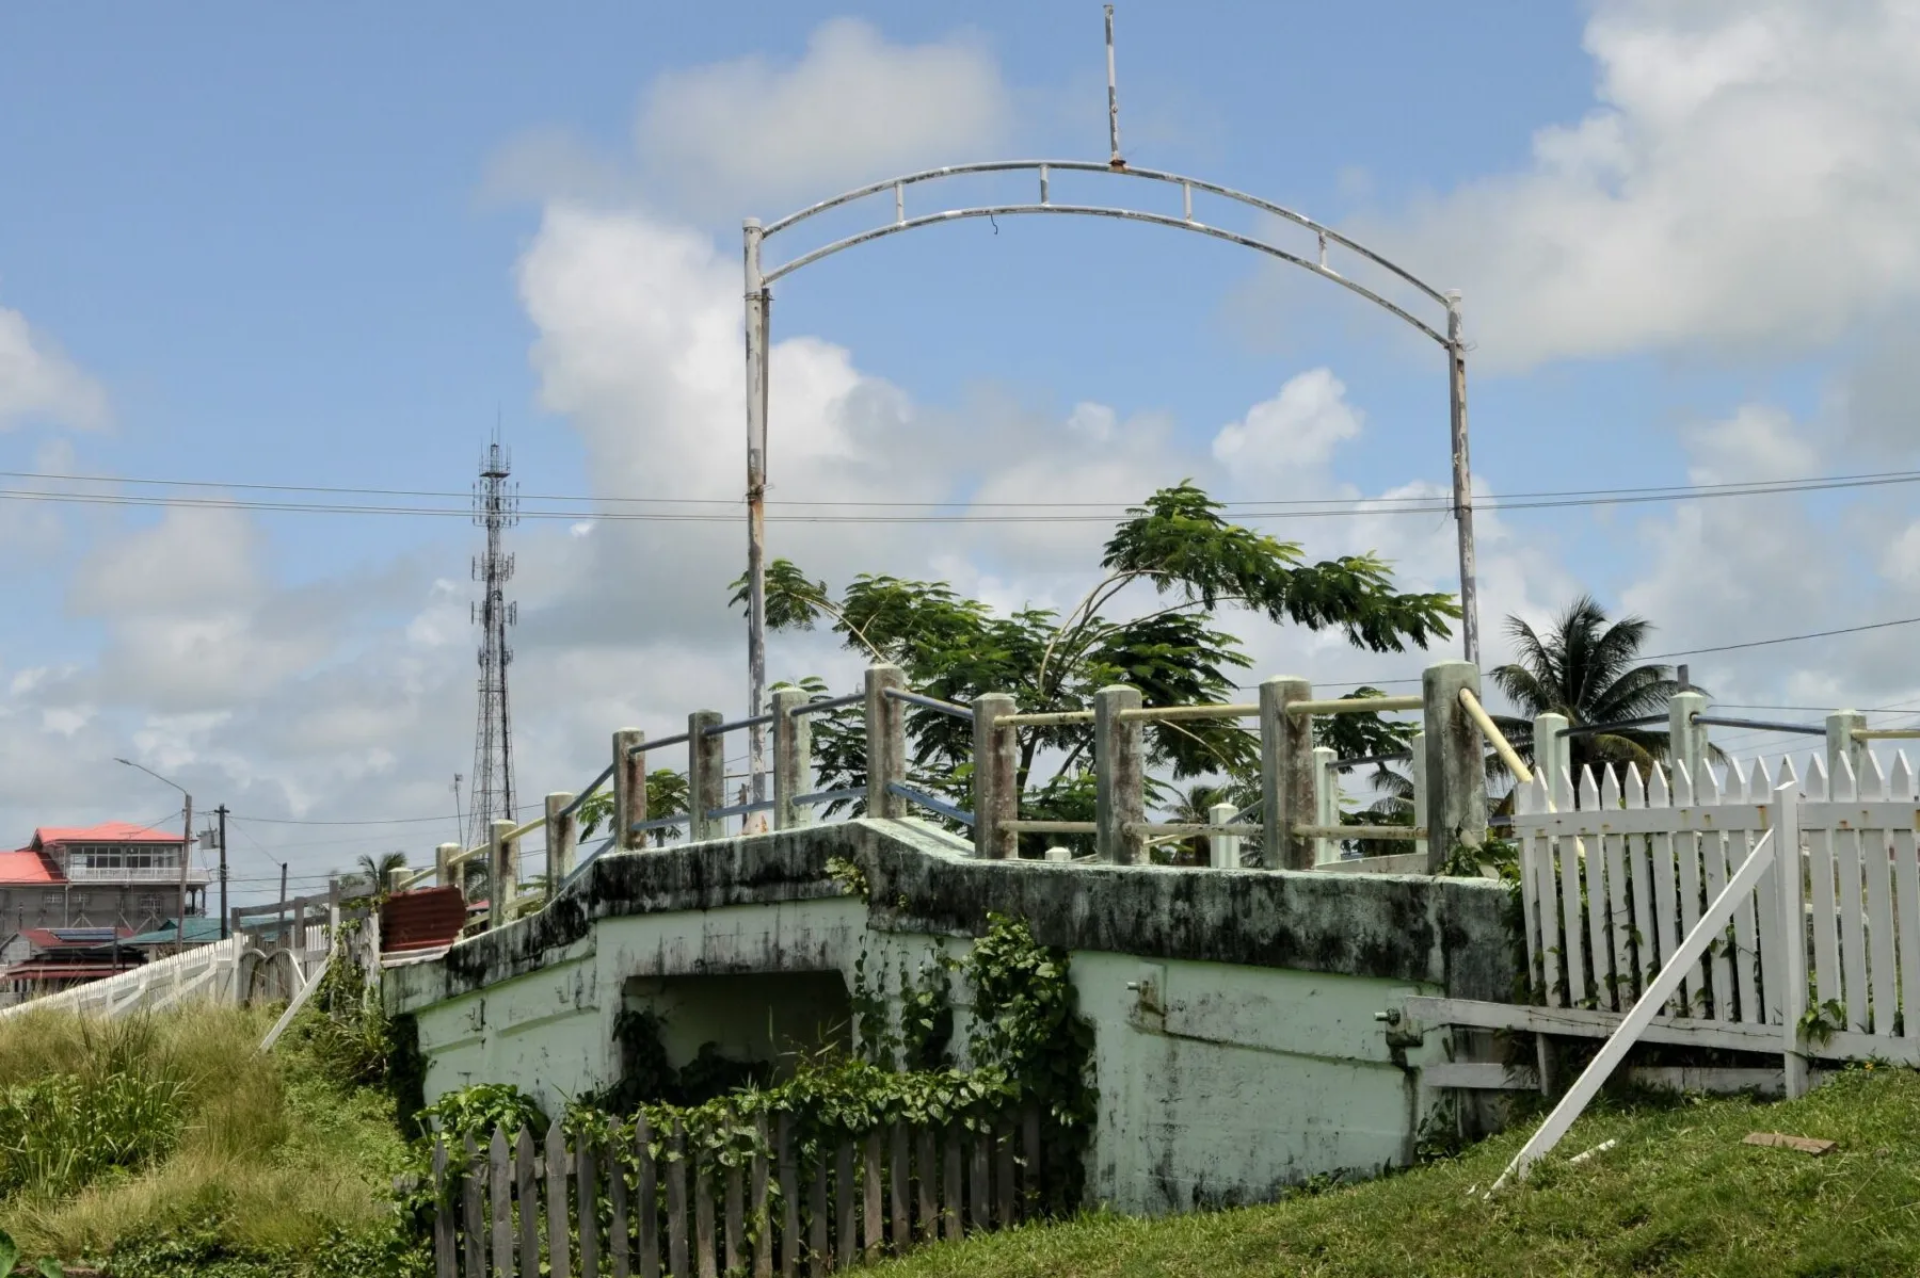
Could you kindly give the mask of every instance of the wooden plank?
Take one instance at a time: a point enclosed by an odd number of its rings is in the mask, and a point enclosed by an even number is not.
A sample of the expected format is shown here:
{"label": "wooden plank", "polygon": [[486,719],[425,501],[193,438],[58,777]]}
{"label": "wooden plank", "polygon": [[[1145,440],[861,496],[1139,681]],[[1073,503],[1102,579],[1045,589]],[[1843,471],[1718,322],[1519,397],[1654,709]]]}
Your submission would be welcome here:
{"label": "wooden plank", "polygon": [[675,1117],[670,1131],[665,1157],[668,1247],[668,1268],[674,1278],[692,1278],[689,1269],[689,1214],[687,1196],[687,1170],[683,1119]]}
{"label": "wooden plank", "polygon": [[[1713,943],[1706,953],[1713,1000],[1711,1012],[1714,1020],[1736,1021],[1734,1002],[1734,980],[1729,927],[1713,938]],[[1728,876],[1725,836],[1715,833],[1700,837],[1706,900],[1717,899],[1725,887]]]}
{"label": "wooden plank", "polygon": [[[1544,962],[1542,944],[1540,939],[1539,860],[1541,839],[1537,832],[1525,831],[1520,836],[1520,870],[1523,916],[1523,928],[1527,962],[1528,979],[1531,985],[1544,988]],[[1533,785],[1519,786],[1519,794],[1531,792]]]}
{"label": "wooden plank", "polygon": [[724,1219],[725,1268],[731,1275],[741,1272],[744,1266],[744,1169],[736,1162],[725,1168]]}
{"label": "wooden plank", "polygon": [[1030,1104],[1022,1110],[1021,1123],[1024,1164],[1023,1171],[1023,1188],[1025,1200],[1023,1215],[1031,1217],[1040,1214],[1044,1207],[1042,1192],[1043,1153],[1040,1138],[1039,1112],[1037,1106]]}
{"label": "wooden plank", "polygon": [[[1654,893],[1654,925],[1651,934],[1657,953],[1656,970],[1663,968],[1669,956],[1678,945],[1678,898],[1677,863],[1673,839],[1670,833],[1653,833],[1649,837]],[[1647,809],[1663,816],[1670,810],[1670,799],[1666,769],[1656,764],[1651,768],[1647,789]],[[1670,1014],[1678,1009],[1676,1005],[1668,1009]]]}
{"label": "wooden plank", "polygon": [[[1637,988],[1632,953],[1633,922],[1627,881],[1626,836],[1611,833],[1602,837],[1600,851],[1605,864],[1611,953],[1609,1005],[1617,1009],[1630,1004]],[[1610,811],[1621,807],[1624,801],[1618,774],[1614,767],[1606,766],[1600,799],[1602,807]]]}
{"label": "wooden plank", "polygon": [[[1680,932],[1683,937],[1692,931],[1701,910],[1703,885],[1701,841],[1697,831],[1675,834],[1673,841],[1677,860],[1680,901]],[[1701,1016],[1706,1001],[1702,966],[1697,960],[1682,978],[1680,1014],[1690,1016]],[[1673,803],[1676,808],[1694,806],[1693,782],[1684,764],[1675,762]]]}
{"label": "wooden plank", "polygon": [[878,1260],[883,1253],[882,1133],[876,1128],[866,1134],[862,1160],[861,1175],[864,1192],[863,1249],[867,1260]]}
{"label": "wooden plank", "polygon": [[[1739,1020],[1763,1025],[1766,1021],[1760,1002],[1760,951],[1756,918],[1756,904],[1762,891],[1773,883],[1773,874],[1770,870],[1754,894],[1736,905],[1733,923],[1733,962]],[[1726,852],[1730,866],[1742,862],[1754,841],[1742,832],[1727,836]]]}
{"label": "wooden plank", "polygon": [[939,1227],[939,1183],[934,1130],[924,1125],[918,1132],[915,1140],[916,1154],[915,1182],[917,1201],[917,1224],[915,1236],[922,1241],[937,1240]]}
{"label": "wooden plank", "polygon": [[[1887,831],[1864,828],[1859,834],[1864,884],[1871,1031],[1878,1036],[1892,1036],[1897,1011],[1895,940],[1893,919],[1892,844]],[[1865,758],[1858,780],[1858,798],[1866,803],[1882,800],[1887,792],[1886,777],[1871,754]]]}
{"label": "wooden plank", "polygon": [[1895,887],[1903,1035],[1909,1037],[1920,1036],[1920,851],[1912,830],[1891,831]]}
{"label": "wooden plank", "polygon": [[942,1238],[949,1241],[960,1238],[962,1234],[963,1185],[962,1180],[962,1160],[960,1130],[957,1125],[949,1125],[945,1133],[944,1148],[944,1172],[942,1194]]}
{"label": "wooden plank", "polygon": [[991,1228],[990,1171],[991,1136],[987,1130],[975,1130],[970,1135],[971,1166],[970,1171],[970,1200],[968,1218],[969,1231],[984,1231]]}
{"label": "wooden plank", "polygon": [[[1860,834],[1856,829],[1835,831],[1836,904],[1838,911],[1843,980],[1842,1000],[1846,1007],[1848,1028],[1864,1034],[1870,1027],[1870,997],[1867,973],[1866,902],[1864,898]],[[1834,780],[1839,798],[1851,797],[1852,775],[1847,760],[1842,755]]]}
{"label": "wooden plank", "polygon": [[854,1177],[854,1141],[849,1137],[842,1137],[837,1149],[834,1191],[837,1211],[832,1260],[837,1268],[845,1268],[855,1263],[859,1255],[857,1236],[858,1192]]}
{"label": "wooden plank", "polygon": [[466,1274],[479,1278],[487,1272],[486,1243],[483,1196],[485,1168],[472,1136],[463,1139],[466,1162],[462,1177],[464,1252],[464,1267]]}
{"label": "wooden plank", "polygon": [[660,1278],[660,1253],[658,1187],[658,1167],[652,1148],[653,1134],[649,1120],[643,1112],[636,1117],[635,1154],[637,1165],[634,1208],[636,1217],[639,1278]]}
{"label": "wooden plank", "polygon": [[1560,874],[1559,888],[1563,922],[1562,947],[1567,969],[1566,1001],[1569,1006],[1579,1006],[1588,999],[1586,948],[1581,911],[1581,859],[1576,839],[1559,839],[1557,848]]}
{"label": "wooden plank", "polygon": [[1765,1133],[1755,1132],[1744,1137],[1741,1143],[1754,1146],[1787,1148],[1816,1156],[1823,1156],[1835,1148],[1837,1143],[1831,1140],[1807,1138],[1777,1133]]}
{"label": "wooden plank", "polygon": [[[1586,881],[1587,964],[1594,1006],[1604,1008],[1613,1007],[1613,971],[1607,922],[1608,898],[1606,883],[1606,859],[1600,848],[1600,841],[1596,839],[1586,843],[1583,854],[1579,856]],[[1582,765],[1578,796],[1582,810],[1600,810],[1600,796],[1591,768]]]}
{"label": "wooden plank", "polygon": [[695,1207],[695,1271],[699,1278],[717,1278],[715,1218],[715,1207],[713,1191],[714,1167],[712,1161],[704,1151],[698,1151],[694,1157],[691,1168]]}
{"label": "wooden plank", "polygon": [[1560,936],[1561,911],[1554,852],[1556,841],[1543,837],[1537,840],[1538,861],[1536,866],[1541,938],[1541,975],[1548,1004],[1564,1007],[1568,998],[1568,987]]}
{"label": "wooden plank", "polygon": [[609,1254],[613,1278],[631,1278],[630,1229],[626,1172],[618,1156],[608,1158],[607,1162],[610,1209]]}
{"label": "wooden plank", "polygon": [[793,1147],[791,1115],[783,1113],[778,1118],[776,1132],[776,1162],[782,1202],[781,1247],[781,1278],[798,1278],[801,1238],[799,1210],[800,1190],[796,1153]]}
{"label": "wooden plank", "polygon": [[435,1136],[432,1161],[435,1208],[433,1229],[436,1278],[458,1278],[459,1258],[457,1248],[455,1217],[451,1202],[454,1193],[449,1185],[448,1165],[449,1161],[444,1138]]}
{"label": "wooden plank", "polygon": [[503,1132],[497,1125],[490,1139],[487,1153],[490,1199],[491,1249],[495,1274],[502,1278],[518,1278],[514,1261],[514,1238],[510,1171],[507,1143]]}
{"label": "wooden plank", "polygon": [[1018,1221],[1015,1186],[1015,1157],[1016,1139],[1013,1127],[1004,1118],[997,1126],[995,1137],[996,1163],[995,1167],[996,1221],[1000,1228],[1010,1227]]}
{"label": "wooden plank", "polygon": [[570,1218],[568,1202],[569,1169],[570,1165],[561,1119],[555,1118],[545,1138],[546,1186],[550,1278],[571,1278]]}
{"label": "wooden plank", "polygon": [[828,1188],[830,1173],[829,1155],[823,1145],[816,1159],[809,1191],[808,1254],[808,1273],[815,1278],[830,1272],[831,1256],[828,1233],[830,1213]]}
{"label": "wooden plank", "polygon": [[[1623,1014],[1587,1009],[1533,1007],[1515,1004],[1416,996],[1404,1000],[1404,1016],[1423,1026],[1451,1025],[1464,1028],[1507,1029],[1576,1037],[1608,1037],[1619,1027]],[[1695,1045],[1773,1054],[1781,1049],[1781,1035],[1770,1028],[1704,1021],[1691,1018],[1659,1018],[1640,1036],[1642,1041]]]}
{"label": "wooden plank", "polygon": [[[1842,998],[1840,953],[1837,927],[1836,882],[1833,833],[1830,829],[1803,824],[1808,842],[1814,941],[1813,959],[1815,1002],[1819,1005]],[[1809,767],[1808,789],[1824,799],[1828,796],[1828,782],[1822,761],[1816,756]]]}
{"label": "wooden plank", "polygon": [[749,1186],[753,1240],[753,1278],[771,1278],[774,1249],[768,1189],[769,1181],[769,1130],[766,1112],[756,1113],[754,1124],[755,1142]]}
{"label": "wooden plank", "polygon": [[1779,892],[1780,874],[1799,871],[1797,854],[1787,862],[1777,858],[1773,867],[1763,878],[1755,894],[1755,913],[1757,920],[1756,944],[1758,951],[1759,978],[1762,988],[1755,1005],[1756,1013],[1751,1021],[1775,1026],[1783,1024],[1781,945],[1781,910]]}
{"label": "wooden plank", "polygon": [[890,1192],[889,1198],[890,1218],[889,1242],[895,1255],[902,1255],[910,1248],[912,1239],[910,1211],[908,1202],[909,1148],[907,1128],[903,1122],[896,1120],[889,1127],[889,1150],[888,1165]]}
{"label": "wooden plank", "polygon": [[[1636,993],[1652,981],[1657,967],[1654,912],[1649,838],[1642,835],[1628,835],[1625,839],[1632,898],[1631,915],[1629,922],[1638,978]],[[1630,762],[1626,767],[1625,805],[1628,810],[1641,811],[1645,806],[1645,782],[1636,765]]]}
{"label": "wooden plank", "polygon": [[598,1176],[598,1160],[590,1141],[584,1135],[577,1139],[574,1159],[576,1176],[578,1246],[581,1278],[600,1278],[600,1237],[597,1204]]}
{"label": "wooden plank", "polygon": [[519,1267],[525,1278],[537,1278],[541,1271],[539,1218],[540,1214],[534,1142],[530,1132],[523,1126],[517,1133],[514,1144],[515,1195],[519,1206]]}

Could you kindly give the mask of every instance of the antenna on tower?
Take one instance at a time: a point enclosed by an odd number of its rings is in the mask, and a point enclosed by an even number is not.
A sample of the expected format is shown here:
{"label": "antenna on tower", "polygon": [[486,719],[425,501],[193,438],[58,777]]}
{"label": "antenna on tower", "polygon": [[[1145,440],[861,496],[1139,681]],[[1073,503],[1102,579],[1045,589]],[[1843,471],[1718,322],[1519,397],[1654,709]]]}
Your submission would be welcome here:
{"label": "antenna on tower", "polygon": [[518,487],[509,484],[511,454],[500,444],[498,422],[492,440],[481,459],[479,478],[474,487],[474,523],[486,530],[485,554],[473,563],[473,576],[482,586],[481,598],[473,604],[472,619],[484,635],[477,655],[480,668],[474,762],[469,782],[465,848],[485,843],[492,820],[516,818],[507,673],[514,654],[507,642],[507,629],[517,621],[517,608],[505,600],[505,585],[514,575],[514,556],[502,550],[502,532],[518,522]]}

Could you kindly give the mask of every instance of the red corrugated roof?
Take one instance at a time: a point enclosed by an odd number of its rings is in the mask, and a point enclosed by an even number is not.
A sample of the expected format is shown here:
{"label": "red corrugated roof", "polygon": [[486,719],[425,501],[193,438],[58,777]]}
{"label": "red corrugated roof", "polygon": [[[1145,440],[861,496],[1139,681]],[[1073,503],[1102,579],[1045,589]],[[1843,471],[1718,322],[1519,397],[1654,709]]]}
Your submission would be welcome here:
{"label": "red corrugated roof", "polygon": [[89,827],[43,827],[36,829],[33,842],[34,847],[73,842],[181,843],[182,835],[124,822],[107,822]]}
{"label": "red corrugated roof", "polygon": [[58,873],[57,868],[49,859],[32,847],[15,851],[0,852],[0,885],[16,886],[23,885],[57,884],[63,881]]}
{"label": "red corrugated roof", "polygon": [[122,964],[117,967],[105,962],[94,964],[28,962],[0,971],[0,979],[65,978],[86,976],[104,977],[135,969],[141,964]]}
{"label": "red corrugated roof", "polygon": [[[20,931],[19,935],[26,937],[30,944],[40,951],[82,949],[112,946],[112,938],[82,940],[61,938],[57,933],[63,930],[71,932],[78,929],[26,928]],[[113,929],[121,939],[131,938],[136,932],[130,927],[120,926]]]}

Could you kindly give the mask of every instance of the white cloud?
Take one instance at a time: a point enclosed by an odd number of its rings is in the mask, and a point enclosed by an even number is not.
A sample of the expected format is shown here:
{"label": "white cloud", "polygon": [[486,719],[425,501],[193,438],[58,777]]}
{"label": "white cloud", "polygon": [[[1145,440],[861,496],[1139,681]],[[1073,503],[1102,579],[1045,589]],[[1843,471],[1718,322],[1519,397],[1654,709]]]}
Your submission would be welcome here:
{"label": "white cloud", "polygon": [[1011,123],[1010,96],[991,54],[976,40],[963,36],[917,45],[892,44],[870,25],[856,19],[839,17],[816,28],[801,59],[778,66],[760,55],[661,75],[649,88],[635,132],[642,163],[656,175],[654,198],[676,202],[691,191],[701,206],[739,214],[748,200],[815,197],[859,183],[984,152],[1006,135]]}
{"label": "white cloud", "polygon": [[1470,328],[1491,365],[1520,368],[1547,359],[1691,348],[1816,350],[1860,321],[1920,294],[1920,132],[1920,9],[1903,0],[1816,4],[1792,0],[1600,0],[1583,39],[1598,68],[1597,106],[1579,123],[1541,129],[1534,138],[1532,164],[1522,171],[1477,181],[1410,210],[1402,221],[1362,229],[1422,273],[1465,286]]}
{"label": "white cloud", "polygon": [[1255,405],[1242,420],[1223,427],[1212,442],[1212,454],[1218,462],[1264,480],[1283,480],[1300,475],[1302,468],[1324,468],[1338,445],[1361,434],[1364,417],[1345,400],[1346,387],[1324,366],[1290,378],[1275,397]]}
{"label": "white cloud", "polygon": [[39,417],[82,430],[102,427],[110,420],[106,392],[96,381],[62,355],[30,327],[22,313],[0,307],[0,429]]}

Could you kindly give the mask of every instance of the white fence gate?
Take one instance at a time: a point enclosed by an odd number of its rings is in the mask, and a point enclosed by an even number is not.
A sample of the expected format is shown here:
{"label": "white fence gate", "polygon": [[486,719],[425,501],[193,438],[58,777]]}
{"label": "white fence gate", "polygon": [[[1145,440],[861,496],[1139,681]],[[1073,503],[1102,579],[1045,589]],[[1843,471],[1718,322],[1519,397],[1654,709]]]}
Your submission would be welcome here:
{"label": "white fence gate", "polygon": [[[1920,999],[1920,862],[1915,851],[1920,809],[1914,772],[1902,754],[1888,775],[1867,755],[1858,781],[1843,757],[1831,779],[1818,758],[1808,768],[1800,807],[1801,847],[1784,850],[1696,970],[1690,971],[1647,1039],[1777,1053],[1795,1038],[1788,1011],[1808,1005],[1816,1014],[1802,1050],[1809,1056],[1920,1063],[1920,1023],[1902,1014],[1906,998]],[[1703,769],[1697,786],[1681,764],[1642,776],[1633,765],[1572,778],[1562,771],[1551,795],[1542,776],[1515,796],[1527,949],[1536,1004],[1613,1015],[1626,1012],[1758,840],[1773,826],[1772,789],[1797,779],[1789,760],[1776,772],[1763,763]],[[1799,863],[1808,923],[1800,938],[1782,938],[1779,867]],[[1782,945],[1804,944],[1812,988],[1805,999],[1786,999]]]}

